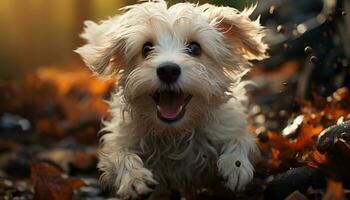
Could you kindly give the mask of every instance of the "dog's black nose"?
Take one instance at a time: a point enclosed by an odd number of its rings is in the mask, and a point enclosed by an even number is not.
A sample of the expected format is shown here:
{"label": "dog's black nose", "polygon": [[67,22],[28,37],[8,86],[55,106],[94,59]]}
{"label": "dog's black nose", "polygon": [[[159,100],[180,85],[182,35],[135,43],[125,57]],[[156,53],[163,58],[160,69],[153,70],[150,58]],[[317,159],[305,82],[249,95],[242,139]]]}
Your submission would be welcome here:
{"label": "dog's black nose", "polygon": [[160,80],[168,84],[170,84],[176,81],[180,75],[181,73],[181,69],[177,64],[173,63],[171,63],[167,62],[160,65],[157,69],[157,74]]}

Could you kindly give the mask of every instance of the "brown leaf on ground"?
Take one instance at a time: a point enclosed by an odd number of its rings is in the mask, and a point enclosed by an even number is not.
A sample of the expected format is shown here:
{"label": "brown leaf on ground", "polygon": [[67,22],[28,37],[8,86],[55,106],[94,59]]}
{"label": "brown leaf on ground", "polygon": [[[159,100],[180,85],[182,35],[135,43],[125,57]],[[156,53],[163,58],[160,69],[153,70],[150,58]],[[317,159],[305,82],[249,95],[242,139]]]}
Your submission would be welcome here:
{"label": "brown leaf on ground", "polygon": [[327,160],[327,157],[319,152],[320,151],[315,150],[317,151],[313,151],[311,157],[314,162],[311,162],[310,161],[309,166],[313,167],[318,168],[318,165],[325,164],[326,164]]}
{"label": "brown leaf on ground", "polygon": [[[91,76],[90,71],[81,65],[74,65],[74,67],[68,66],[60,66],[40,68],[25,75],[22,80],[18,81],[13,80],[5,83],[0,83],[0,93],[6,95],[6,98],[0,97],[0,113],[15,113],[20,116],[31,121],[34,131],[39,139],[43,135],[48,138],[64,139],[68,136],[75,136],[76,140],[83,143],[95,143],[101,117],[106,116],[108,105],[102,100],[107,98],[115,84],[115,80],[103,81]],[[82,137],[80,133],[89,131],[89,135]]]}
{"label": "brown leaf on ground", "polygon": [[309,152],[304,150],[313,149],[316,143],[315,139],[323,129],[323,126],[316,127],[312,125],[307,124],[303,124],[300,130],[300,132],[296,140],[291,140],[282,136],[281,134],[268,131],[267,133],[271,150],[271,159],[269,162],[269,167],[278,169],[279,168],[289,168],[291,163],[296,157],[298,153],[304,162],[307,158]]}
{"label": "brown leaf on ground", "polygon": [[271,131],[267,131],[267,135],[269,139],[269,143],[271,150],[271,160],[268,161],[268,167],[272,170],[278,170],[283,169],[289,166],[290,165],[290,161],[293,159],[296,152],[294,148],[293,149],[293,144],[286,138],[285,138],[280,134]]}
{"label": "brown leaf on ground", "polygon": [[[325,127],[336,124],[339,118],[346,119],[350,117],[350,106],[349,90],[346,88],[340,88],[326,99],[313,92],[313,100],[297,100],[300,107],[300,111],[304,118],[302,123],[298,129],[296,129],[297,137],[284,137],[282,134],[270,131],[267,131],[267,138],[264,144],[260,142],[259,145],[264,154],[268,153],[271,157],[267,161],[267,167],[273,171],[282,171],[294,166],[296,161],[300,163],[308,163],[310,166],[318,168],[327,164],[328,158],[329,155],[321,155],[316,149],[318,135],[323,131]],[[347,156],[349,147],[340,141],[339,141],[335,146],[340,147],[337,155],[339,154]],[[331,159],[330,163],[334,163],[333,159]]]}
{"label": "brown leaf on ground", "polygon": [[298,191],[296,191],[292,193],[284,200],[308,200],[308,198],[306,198],[303,194]]}
{"label": "brown leaf on ground", "polygon": [[296,141],[293,143],[294,147],[297,151],[301,151],[307,148],[311,148],[311,147],[315,146],[317,137],[322,131],[324,129],[323,126],[313,126],[315,125],[305,123],[305,124],[302,125],[301,129]]}
{"label": "brown leaf on ground", "polygon": [[45,200],[49,199],[56,200],[68,200],[72,199],[73,191],[78,188],[86,185],[82,180],[71,178],[64,178],[61,170],[53,166],[46,163],[42,163],[32,162],[31,165],[31,180],[34,187],[34,200]]}

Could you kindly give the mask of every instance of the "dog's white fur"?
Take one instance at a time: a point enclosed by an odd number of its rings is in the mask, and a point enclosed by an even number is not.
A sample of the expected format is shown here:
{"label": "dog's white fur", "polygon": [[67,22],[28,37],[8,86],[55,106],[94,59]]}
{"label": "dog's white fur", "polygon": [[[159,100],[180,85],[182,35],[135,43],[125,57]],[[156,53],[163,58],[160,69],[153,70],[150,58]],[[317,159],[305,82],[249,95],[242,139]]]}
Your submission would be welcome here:
{"label": "dog's white fur", "polygon": [[[110,119],[105,122],[104,133],[101,142],[98,167],[102,172],[101,179],[102,184],[111,187],[121,198],[137,198],[152,191],[151,186],[157,184],[157,192],[163,192],[172,188],[181,189],[188,192],[190,188],[210,187],[210,183],[222,177],[225,181],[224,185],[233,191],[241,190],[253,177],[253,161],[259,154],[254,137],[245,131],[246,121],[246,109],[243,103],[246,99],[244,87],[246,83],[240,80],[249,67],[249,60],[266,58],[267,45],[262,42],[264,31],[258,20],[254,21],[248,19],[255,7],[240,12],[230,7],[218,7],[209,4],[199,5],[188,3],[179,3],[170,7],[162,0],[154,0],[122,8],[123,14],[97,24],[88,20],[82,36],[88,43],[76,50],[82,57],[87,66],[96,74],[102,77],[118,76],[118,88],[110,103]],[[170,89],[184,91],[193,95],[183,118],[175,123],[165,123],[157,118],[155,104],[149,95],[166,86],[157,78],[156,69],[161,63],[168,61],[176,63],[181,67],[181,77]],[[201,45],[203,52],[199,57],[192,57],[185,53],[186,43],[196,41]],[[142,45],[149,41],[155,44],[154,51],[148,58],[144,59],[141,54]],[[242,164],[239,166],[234,165],[238,160]]]}

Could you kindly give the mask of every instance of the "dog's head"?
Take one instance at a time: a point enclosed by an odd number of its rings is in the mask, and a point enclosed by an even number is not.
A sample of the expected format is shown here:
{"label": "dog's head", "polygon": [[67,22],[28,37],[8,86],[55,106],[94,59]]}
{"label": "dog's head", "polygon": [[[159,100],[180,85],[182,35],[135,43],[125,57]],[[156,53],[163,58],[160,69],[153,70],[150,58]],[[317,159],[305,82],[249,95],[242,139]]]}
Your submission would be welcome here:
{"label": "dog's head", "polygon": [[236,84],[249,61],[255,59],[259,60],[265,58],[267,45],[262,42],[264,32],[258,20],[253,21],[248,18],[254,8],[248,9],[241,12],[229,7],[218,7],[208,4],[200,6],[188,3],[181,3],[168,7],[163,0],[156,1],[155,0],[122,8],[123,14],[97,24],[90,21],[86,22],[86,27],[82,37],[87,40],[87,44],[76,50],[82,57],[87,66],[97,75],[103,77],[117,76],[119,85],[123,92],[123,97],[133,118],[165,128],[186,128],[205,119],[209,116],[212,109],[226,101],[230,93],[230,88]]}

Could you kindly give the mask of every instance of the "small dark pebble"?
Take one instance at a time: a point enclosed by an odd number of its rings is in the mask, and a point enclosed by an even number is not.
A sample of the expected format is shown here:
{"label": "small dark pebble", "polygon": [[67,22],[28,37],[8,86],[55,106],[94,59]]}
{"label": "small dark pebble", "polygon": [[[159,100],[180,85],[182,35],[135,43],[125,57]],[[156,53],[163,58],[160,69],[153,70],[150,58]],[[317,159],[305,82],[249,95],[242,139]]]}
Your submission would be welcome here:
{"label": "small dark pebble", "polygon": [[314,51],[313,50],[310,46],[306,46],[304,49],[304,51],[306,54],[310,54]]}
{"label": "small dark pebble", "polygon": [[240,161],[236,161],[235,164],[238,168],[239,167],[241,166],[241,162]]}
{"label": "small dark pebble", "polygon": [[342,15],[345,16],[348,14],[344,11],[342,11]]}
{"label": "small dark pebble", "polygon": [[318,63],[319,60],[318,59],[316,56],[311,56],[310,61],[315,64]]}

